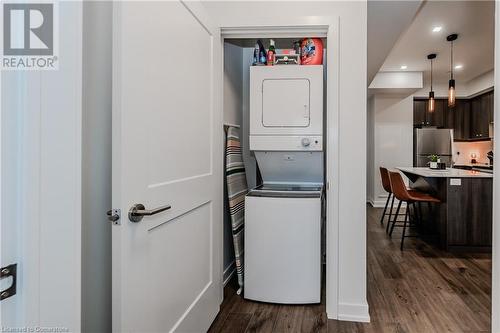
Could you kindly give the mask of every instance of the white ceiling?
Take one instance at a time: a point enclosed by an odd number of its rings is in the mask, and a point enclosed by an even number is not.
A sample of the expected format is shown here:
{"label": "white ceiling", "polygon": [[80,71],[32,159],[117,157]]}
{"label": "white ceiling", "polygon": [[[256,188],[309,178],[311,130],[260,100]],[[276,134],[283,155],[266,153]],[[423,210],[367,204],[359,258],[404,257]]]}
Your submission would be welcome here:
{"label": "white ceiling", "polygon": [[409,26],[413,20],[423,0],[388,1],[372,0],[368,0],[367,7],[368,58],[367,61],[367,78],[369,84],[376,75],[393,46],[401,35]]}
{"label": "white ceiling", "polygon": [[[445,82],[449,78],[450,62],[450,43],[446,41],[446,36],[452,33],[458,33],[458,38],[454,44],[454,54],[455,64],[462,64],[464,68],[454,71],[456,80],[466,82],[494,68],[494,1],[426,1],[407,30],[400,37],[394,46],[379,71],[401,71],[401,65],[407,65],[407,71],[424,71],[424,80],[429,81],[430,63],[426,56],[430,53],[436,53],[437,57],[434,61],[434,84]],[[431,32],[434,26],[442,26],[442,30],[438,32]]]}

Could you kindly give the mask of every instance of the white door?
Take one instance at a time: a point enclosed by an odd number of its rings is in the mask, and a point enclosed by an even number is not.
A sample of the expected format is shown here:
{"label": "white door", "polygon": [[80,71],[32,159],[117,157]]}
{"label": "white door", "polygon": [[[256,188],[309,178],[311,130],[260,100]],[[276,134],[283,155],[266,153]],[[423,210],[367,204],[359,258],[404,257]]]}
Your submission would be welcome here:
{"label": "white door", "polygon": [[[210,25],[201,3],[173,1],[129,2],[114,2],[113,92],[113,207],[121,210],[121,225],[113,225],[113,330],[117,332],[205,332],[217,314],[222,297],[222,177],[223,149],[220,92],[221,70],[221,45],[219,32]],[[145,216],[138,222],[131,222],[127,212],[138,203],[149,209],[171,206],[153,215]]]}
{"label": "white door", "polygon": [[[23,263],[20,251],[22,238],[20,232],[21,221],[18,208],[19,204],[18,199],[21,195],[19,183],[20,169],[20,154],[19,150],[20,140],[19,134],[21,127],[19,116],[21,107],[18,102],[25,97],[21,90],[23,79],[21,74],[11,71],[6,71],[1,74],[0,80],[1,104],[0,110],[1,152],[0,182],[1,188],[0,199],[0,265],[2,269],[0,276],[0,292],[1,296],[0,310],[1,326],[7,328],[21,326],[22,322],[22,294],[18,285],[19,277],[15,281],[13,277],[14,269],[17,276],[23,272],[21,264]],[[36,76],[32,75],[31,79],[36,82]],[[13,283],[17,284],[14,294]]]}

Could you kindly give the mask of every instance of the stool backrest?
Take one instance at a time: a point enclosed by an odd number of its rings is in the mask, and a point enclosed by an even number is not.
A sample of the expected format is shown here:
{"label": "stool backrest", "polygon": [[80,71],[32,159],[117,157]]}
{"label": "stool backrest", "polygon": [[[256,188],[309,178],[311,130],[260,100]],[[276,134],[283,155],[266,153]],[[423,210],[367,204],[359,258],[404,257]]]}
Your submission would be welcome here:
{"label": "stool backrest", "polygon": [[391,185],[390,181],[389,174],[388,170],[384,167],[379,167],[380,171],[382,183],[384,190],[389,193],[392,193]]}
{"label": "stool backrest", "polygon": [[401,201],[409,201],[410,197],[405,184],[401,175],[399,172],[395,172],[389,171],[389,176],[393,193],[396,198]]}

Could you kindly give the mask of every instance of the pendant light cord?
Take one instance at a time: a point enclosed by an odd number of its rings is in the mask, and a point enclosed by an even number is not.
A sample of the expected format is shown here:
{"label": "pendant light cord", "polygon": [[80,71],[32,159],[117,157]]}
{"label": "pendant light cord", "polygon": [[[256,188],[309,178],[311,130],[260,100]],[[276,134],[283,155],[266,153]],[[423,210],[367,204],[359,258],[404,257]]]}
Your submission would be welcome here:
{"label": "pendant light cord", "polygon": [[433,88],[433,59],[431,59],[431,81],[430,88],[432,89],[430,89],[432,92]]}
{"label": "pendant light cord", "polygon": [[450,67],[451,75],[451,79],[453,79],[454,78],[453,73],[454,75],[453,70],[453,43],[455,42],[451,41],[451,69]]}

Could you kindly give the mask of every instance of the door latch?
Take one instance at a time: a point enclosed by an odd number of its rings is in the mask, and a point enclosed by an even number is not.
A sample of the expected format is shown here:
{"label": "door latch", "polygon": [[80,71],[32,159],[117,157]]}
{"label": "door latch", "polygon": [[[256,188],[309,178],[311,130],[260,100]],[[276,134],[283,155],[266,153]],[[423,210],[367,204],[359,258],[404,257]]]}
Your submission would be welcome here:
{"label": "door latch", "polygon": [[120,209],[112,209],[108,211],[107,212],[108,220],[112,222],[115,225],[120,225],[120,215],[121,217]]}
{"label": "door latch", "polygon": [[12,283],[10,287],[1,291],[0,292],[0,300],[3,300],[16,294],[17,272],[17,264],[11,264],[0,269],[0,279],[3,279],[8,277],[12,277]]}

